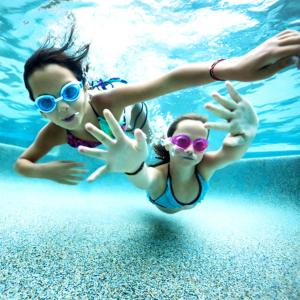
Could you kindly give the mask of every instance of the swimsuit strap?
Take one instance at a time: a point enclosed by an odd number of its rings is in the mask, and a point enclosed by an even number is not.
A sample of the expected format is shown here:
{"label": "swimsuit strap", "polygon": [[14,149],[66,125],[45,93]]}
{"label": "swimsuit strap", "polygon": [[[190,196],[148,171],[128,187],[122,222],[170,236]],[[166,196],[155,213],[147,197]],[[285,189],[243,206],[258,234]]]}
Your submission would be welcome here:
{"label": "swimsuit strap", "polygon": [[[67,138],[67,143],[72,147],[76,148],[81,145],[93,148],[93,147],[97,147],[97,146],[102,144],[101,142],[97,141],[86,141],[82,139],[78,138],[72,134],[72,132],[67,129],[66,128]],[[115,78],[111,78],[108,80],[104,81],[101,79],[90,82],[89,83],[90,85],[90,89],[99,88],[97,89],[103,88],[101,89],[106,90],[108,85],[109,85],[113,88],[114,87],[113,83],[118,82],[122,83],[127,84],[127,81],[117,77],[113,77]],[[105,119],[99,115],[99,114],[93,106],[91,102],[89,102],[90,105],[97,118],[99,123],[100,129],[104,131],[105,133],[114,138],[114,137]],[[125,132],[126,128],[126,123],[125,114],[123,120],[119,122],[119,123],[121,127]]]}
{"label": "swimsuit strap", "polygon": [[[180,204],[181,205],[189,205],[193,204],[198,201],[200,196],[201,196],[202,190],[202,184],[200,179],[198,175],[197,169],[196,168],[198,167],[195,167],[195,173],[196,179],[198,183],[199,191],[197,195],[194,200],[187,204],[185,203],[180,202],[175,196],[175,194],[173,190],[171,177],[170,170],[170,164],[168,164],[168,179],[167,177],[168,182],[170,185],[171,192],[176,202]],[[200,173],[199,175],[201,176]]]}
{"label": "swimsuit strap", "polygon": [[100,116],[93,106],[91,102],[89,102],[90,105],[93,111],[97,117],[98,119]]}
{"label": "swimsuit strap", "polygon": [[[105,118],[101,116],[100,116],[93,106],[91,102],[89,102],[91,106],[92,109],[97,117],[99,123],[100,129],[110,136],[114,138],[114,137],[108,124]],[[122,127],[123,131],[126,126],[126,123],[125,114],[122,119],[122,120],[119,121],[119,125]]]}
{"label": "swimsuit strap", "polygon": [[[87,141],[77,137],[72,134],[72,132],[67,129],[66,128],[67,136],[67,143],[72,147],[77,148],[80,146],[85,146],[87,147],[94,148],[102,144],[101,142],[97,141]],[[99,115],[91,103],[90,101],[89,104],[90,104],[92,109],[97,117],[98,121],[100,116]]]}

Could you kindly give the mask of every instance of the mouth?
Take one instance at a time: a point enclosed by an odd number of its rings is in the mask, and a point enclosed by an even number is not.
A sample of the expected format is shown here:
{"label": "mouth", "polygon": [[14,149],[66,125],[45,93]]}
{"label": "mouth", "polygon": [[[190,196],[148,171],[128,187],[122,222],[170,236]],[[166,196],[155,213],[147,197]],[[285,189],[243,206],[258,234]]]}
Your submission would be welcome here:
{"label": "mouth", "polygon": [[74,120],[75,116],[79,114],[78,112],[76,113],[75,113],[66,118],[62,119],[62,121],[66,122],[70,122]]}
{"label": "mouth", "polygon": [[182,159],[190,160],[194,160],[193,157],[182,156]]}

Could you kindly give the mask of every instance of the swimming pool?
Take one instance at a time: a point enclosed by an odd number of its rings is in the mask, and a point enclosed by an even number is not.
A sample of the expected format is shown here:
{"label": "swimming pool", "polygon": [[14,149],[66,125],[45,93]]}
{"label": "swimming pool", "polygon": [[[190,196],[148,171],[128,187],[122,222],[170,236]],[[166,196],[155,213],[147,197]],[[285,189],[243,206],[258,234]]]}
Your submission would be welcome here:
{"label": "swimming pool", "polygon": [[[299,140],[299,71],[291,68],[267,80],[251,83],[234,83],[239,91],[254,103],[260,119],[260,128],[246,159],[222,170],[213,177],[210,191],[204,202],[195,209],[174,215],[164,215],[147,201],[144,193],[129,186],[122,175],[110,175],[93,184],[83,183],[75,187],[66,187],[42,180],[22,178],[14,173],[11,166],[24,147],[28,146],[44,122],[31,105],[22,83],[22,70],[24,61],[43,40],[47,31],[52,30],[54,35],[60,33],[69,20],[76,19],[79,30],[78,42],[91,38],[94,46],[90,60],[95,65],[91,73],[107,76],[119,76],[133,82],[148,78],[184,62],[202,61],[242,54],[268,37],[285,28],[299,29],[299,6],[296,1],[230,1],[175,2],[161,1],[113,1],[101,4],[94,1],[31,1],[1,2],[0,81],[1,112],[0,149],[1,170],[0,253],[0,299],[13,299],[41,298],[52,299],[299,299],[300,271]],[[166,118],[169,112],[173,116],[190,111],[204,112],[203,105],[213,90],[225,91],[222,83],[215,84],[162,97],[149,105],[151,117],[156,122]],[[97,161],[80,157],[73,149],[62,147],[53,151],[52,155],[59,159],[69,158],[84,161],[91,170],[96,168]],[[216,149],[223,138],[223,134],[213,133],[211,148]]]}

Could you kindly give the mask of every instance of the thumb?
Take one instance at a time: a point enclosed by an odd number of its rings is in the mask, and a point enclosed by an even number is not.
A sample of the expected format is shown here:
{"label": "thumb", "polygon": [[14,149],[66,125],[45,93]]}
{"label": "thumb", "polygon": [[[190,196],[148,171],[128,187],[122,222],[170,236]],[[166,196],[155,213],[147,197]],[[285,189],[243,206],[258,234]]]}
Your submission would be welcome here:
{"label": "thumb", "polygon": [[108,172],[108,166],[106,165],[99,167],[96,171],[91,174],[87,179],[88,182],[92,182],[96,180],[98,178],[102,176],[107,172]]}
{"label": "thumb", "polygon": [[241,145],[245,144],[245,140],[243,136],[242,135],[234,136],[230,136],[230,135],[226,137],[224,141],[224,145],[231,147],[241,146]]}
{"label": "thumb", "polygon": [[299,58],[294,56],[295,57],[289,57],[283,58],[279,60],[273,64],[269,65],[265,67],[261,70],[264,75],[264,76],[268,77],[272,75],[285,68],[294,64],[299,64]]}
{"label": "thumb", "polygon": [[134,135],[136,139],[137,143],[137,148],[140,150],[146,151],[147,149],[146,135],[144,133],[141,129],[137,129],[134,131]]}
{"label": "thumb", "polygon": [[300,68],[300,56],[292,56],[291,58],[293,62],[297,67],[299,70]]}

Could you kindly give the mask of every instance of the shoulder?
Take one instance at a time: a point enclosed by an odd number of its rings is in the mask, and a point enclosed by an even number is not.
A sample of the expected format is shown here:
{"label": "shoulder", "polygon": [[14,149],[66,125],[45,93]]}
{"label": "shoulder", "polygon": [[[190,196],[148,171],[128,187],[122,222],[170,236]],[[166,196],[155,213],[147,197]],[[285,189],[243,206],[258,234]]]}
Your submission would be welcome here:
{"label": "shoulder", "polygon": [[159,165],[157,166],[149,167],[150,175],[152,177],[151,184],[147,190],[147,191],[151,196],[153,198],[157,198],[157,196],[161,195],[165,189],[166,188],[168,173],[168,163],[166,164]]}
{"label": "shoulder", "polygon": [[168,163],[164,164],[163,164],[155,166],[149,167],[149,171],[150,171],[152,176],[151,176],[153,180],[150,188],[149,191],[152,192],[155,190],[159,190],[163,187],[164,187],[167,180],[168,174]]}
{"label": "shoulder", "polygon": [[216,155],[218,155],[214,152],[209,152],[205,154],[204,154],[203,158],[199,164],[197,166],[197,170],[200,174],[204,180],[208,181],[212,176],[216,170],[215,162],[216,160]]}
{"label": "shoulder", "polygon": [[45,144],[52,147],[58,145],[66,143],[67,136],[66,131],[67,130],[63,128],[51,122],[50,122],[41,129],[38,134],[36,140],[37,143],[41,144]]}
{"label": "shoulder", "polygon": [[159,164],[154,164],[147,166],[151,169],[157,174],[161,174],[159,175],[166,177],[168,176],[168,169],[169,163],[157,163]]}
{"label": "shoulder", "polygon": [[49,123],[43,127],[38,134],[34,142],[21,154],[20,158],[24,158],[34,162],[48,153],[53,147],[66,143],[66,130],[52,123]]}
{"label": "shoulder", "polygon": [[123,105],[122,106],[120,101],[118,102],[114,100],[115,96],[114,98],[113,91],[118,88],[107,91],[100,92],[91,96],[90,101],[91,104],[98,114],[98,115],[103,116],[103,111],[104,109],[108,109],[112,112],[114,116],[118,117],[121,114],[125,107]]}

